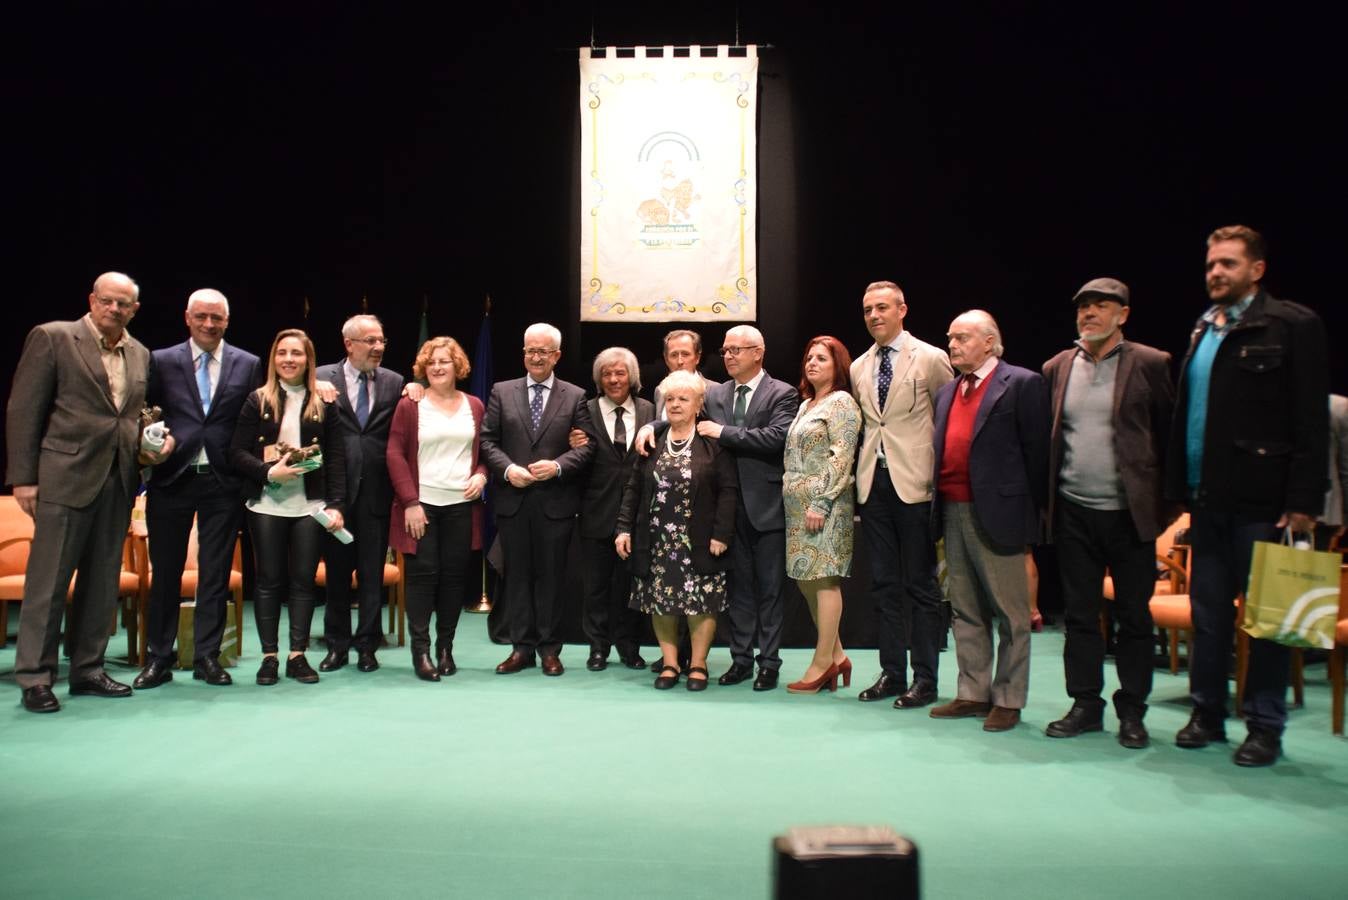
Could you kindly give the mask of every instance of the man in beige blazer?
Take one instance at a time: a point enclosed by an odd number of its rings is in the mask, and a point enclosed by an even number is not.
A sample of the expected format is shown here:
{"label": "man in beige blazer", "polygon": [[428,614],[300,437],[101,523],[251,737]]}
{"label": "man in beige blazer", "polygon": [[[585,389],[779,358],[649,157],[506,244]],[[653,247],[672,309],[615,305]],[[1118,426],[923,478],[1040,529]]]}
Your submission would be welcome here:
{"label": "man in beige blazer", "polygon": [[[870,283],[863,296],[863,317],[875,343],[853,363],[850,371],[853,392],[863,414],[864,430],[856,467],[857,502],[873,572],[872,591],[880,615],[879,652],[882,671],[875,683],[860,694],[861,701],[875,701],[896,695],[895,708],[920,708],[936,700],[939,646],[942,627],[940,590],[936,578],[935,541],[931,528],[933,411],[936,393],[954,377],[948,354],[903,330],[907,308],[902,290],[892,281]],[[911,684],[907,676],[909,655],[914,675]]]}
{"label": "man in beige blazer", "polygon": [[[51,689],[57,675],[61,623],[72,575],[78,573],[67,630],[70,635],[69,693],[129,697],[132,688],[111,679],[103,669],[109,623],[116,605],[122,548],[138,483],[139,416],[144,403],[150,358],[148,350],[124,330],[138,308],[138,286],[126,275],[108,272],[97,279],[89,296],[90,313],[77,321],[40,324],[29,333],[13,381],[7,412],[8,482],[21,509],[34,519],[35,528],[25,579],[23,610],[16,649],[15,672],[25,708],[33,712],[57,712],[61,707]],[[141,462],[163,461],[174,449],[171,437],[156,457],[141,456]]]}

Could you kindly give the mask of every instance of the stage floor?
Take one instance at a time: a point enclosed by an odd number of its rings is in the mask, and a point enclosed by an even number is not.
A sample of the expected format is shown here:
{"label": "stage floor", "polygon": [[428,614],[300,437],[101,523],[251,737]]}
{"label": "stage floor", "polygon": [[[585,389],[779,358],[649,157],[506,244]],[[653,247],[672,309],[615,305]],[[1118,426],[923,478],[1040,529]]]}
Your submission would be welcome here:
{"label": "stage floor", "polygon": [[[1329,692],[1323,664],[1307,667],[1306,709],[1293,710],[1282,762],[1267,770],[1243,770],[1230,763],[1230,748],[1177,750],[1172,735],[1187,720],[1186,679],[1158,671],[1148,723],[1154,746],[1142,752],[1120,749],[1111,731],[1070,740],[1048,740],[1041,729],[1070,706],[1062,687],[1062,634],[1051,631],[1034,637],[1030,701],[1021,726],[1008,734],[985,734],[976,720],[943,721],[855,699],[878,671],[873,649],[857,652],[853,687],[834,695],[754,694],[748,686],[655,692],[648,672],[584,670],[585,647],[568,646],[563,678],[545,678],[538,669],[497,677],[492,668],[508,651],[487,642],[485,617],[464,614],[455,651],[460,673],[434,685],[413,676],[407,648],[385,648],[378,673],[361,674],[351,665],[313,685],[255,686],[258,647],[251,626],[235,687],[211,688],[179,671],[173,683],[123,701],[59,695],[65,709],[47,717],[24,713],[13,677],[14,643],[0,651],[0,687],[10,692],[0,714],[0,895],[18,898],[141,895],[194,897],[511,897],[757,898],[771,894],[771,838],[795,824],[890,824],[919,845],[924,896],[936,898],[1154,897],[1340,897],[1348,883],[1348,741],[1329,735]],[[943,653],[941,698],[954,694],[955,657]],[[784,674],[799,677],[809,651],[785,651]],[[725,649],[712,651],[713,677],[729,664]],[[129,682],[135,670],[113,664],[110,674]],[[1230,722],[1233,744],[1245,735],[1242,723]]]}

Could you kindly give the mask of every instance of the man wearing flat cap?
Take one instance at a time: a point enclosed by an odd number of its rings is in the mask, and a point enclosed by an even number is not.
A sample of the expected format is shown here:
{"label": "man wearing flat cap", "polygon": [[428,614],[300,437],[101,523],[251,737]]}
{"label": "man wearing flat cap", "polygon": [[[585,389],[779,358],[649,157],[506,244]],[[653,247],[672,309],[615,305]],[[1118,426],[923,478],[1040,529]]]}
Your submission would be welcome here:
{"label": "man wearing flat cap", "polygon": [[1126,340],[1121,329],[1130,316],[1130,290],[1121,280],[1100,277],[1086,283],[1074,296],[1078,341],[1046,362],[1042,370],[1049,387],[1052,406],[1048,509],[1052,540],[1056,544],[1065,606],[1066,640],[1064,655],[1067,692],[1074,702],[1068,714],[1045,729],[1050,737],[1066,738],[1103,730],[1103,666],[1106,646],[1099,625],[1104,574],[1108,569],[1115,586],[1114,619],[1118,626],[1116,662],[1120,688],[1112,697],[1119,724],[1118,743],[1129,749],[1144,748],[1149,740],[1143,721],[1152,682],[1152,618],[1148,607],[1155,580],[1154,540],[1174,518],[1174,510],[1164,502],[1162,472],[1174,402],[1169,353]]}

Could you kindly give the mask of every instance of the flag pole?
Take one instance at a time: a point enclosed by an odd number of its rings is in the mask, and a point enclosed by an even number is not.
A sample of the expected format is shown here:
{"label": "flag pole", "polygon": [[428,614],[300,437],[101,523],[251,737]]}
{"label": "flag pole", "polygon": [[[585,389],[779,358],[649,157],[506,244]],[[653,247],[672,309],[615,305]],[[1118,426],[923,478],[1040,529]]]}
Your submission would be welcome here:
{"label": "flag pole", "polygon": [[[480,595],[477,603],[469,611],[476,613],[490,613],[493,607],[488,590],[487,566],[488,544],[484,534],[480,565]],[[479,363],[486,362],[485,369],[491,369],[489,344],[490,338],[489,318],[491,307],[491,299],[488,293],[484,301],[483,324],[480,330],[478,346],[476,355]],[[488,391],[490,387],[488,379],[482,378],[483,383]],[[479,372],[479,377],[486,374]],[[488,346],[484,348],[484,341]]]}

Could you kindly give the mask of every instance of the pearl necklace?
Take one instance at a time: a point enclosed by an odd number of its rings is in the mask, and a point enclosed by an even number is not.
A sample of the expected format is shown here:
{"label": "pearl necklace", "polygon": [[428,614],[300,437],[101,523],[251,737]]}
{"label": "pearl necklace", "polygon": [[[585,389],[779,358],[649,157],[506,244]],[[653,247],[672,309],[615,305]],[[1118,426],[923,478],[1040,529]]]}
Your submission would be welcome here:
{"label": "pearl necklace", "polygon": [[669,455],[674,457],[690,455],[692,433],[689,434],[687,438],[677,441],[672,438],[672,428],[666,432],[666,444]]}

